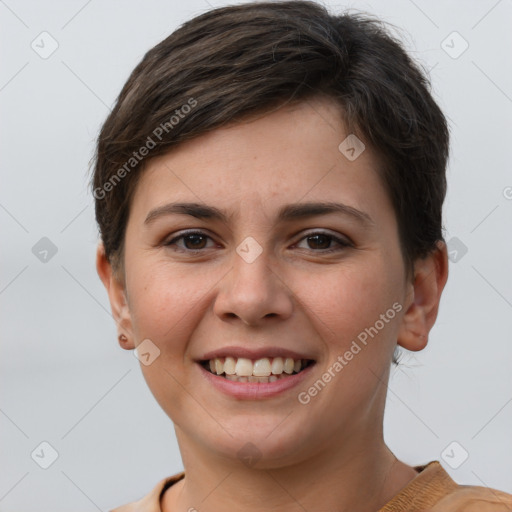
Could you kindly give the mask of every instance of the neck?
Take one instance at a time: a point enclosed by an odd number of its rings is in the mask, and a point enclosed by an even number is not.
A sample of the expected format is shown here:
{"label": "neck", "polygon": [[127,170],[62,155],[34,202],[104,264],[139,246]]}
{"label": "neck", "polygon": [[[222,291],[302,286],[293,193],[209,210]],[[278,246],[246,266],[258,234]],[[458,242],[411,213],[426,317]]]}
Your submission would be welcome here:
{"label": "neck", "polygon": [[243,510],[247,512],[258,512],[276,510],[283,512],[314,510],[319,512],[335,510],[341,512],[373,512],[380,509],[412,479],[418,474],[413,468],[397,460],[385,444],[381,435],[351,435],[348,439],[340,435],[337,444],[326,443],[326,448],[305,460],[278,467],[266,467],[257,463],[258,469],[243,466],[239,461],[234,462],[202,453],[184,439],[182,433],[177,432],[185,469],[185,478],[170,488],[163,496],[162,512],[177,512],[195,510],[202,512],[212,512],[220,510]]}

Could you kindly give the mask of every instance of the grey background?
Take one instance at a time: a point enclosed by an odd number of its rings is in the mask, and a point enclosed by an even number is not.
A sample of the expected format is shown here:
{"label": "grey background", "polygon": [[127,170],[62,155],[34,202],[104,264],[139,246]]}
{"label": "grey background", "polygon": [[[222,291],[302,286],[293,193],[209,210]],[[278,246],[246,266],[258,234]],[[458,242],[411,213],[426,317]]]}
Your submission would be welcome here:
{"label": "grey background", "polygon": [[[145,52],[189,18],[222,3],[213,0],[124,2],[118,1],[26,1],[0,0],[1,68],[0,72],[1,150],[0,220],[1,224],[0,297],[1,352],[0,363],[0,511],[72,510],[79,511],[106,510],[145,495],[161,479],[182,469],[172,424],[149,393],[134,354],[119,349],[107,297],[93,267],[97,237],[86,174],[99,128],[129,74]],[[449,118],[453,140],[445,215],[446,236],[455,259],[441,305],[440,315],[426,349],[403,359],[404,366],[392,372],[385,421],[385,439],[398,458],[415,466],[438,458],[457,483],[485,485],[512,493],[512,339],[512,241],[512,177],[509,152],[512,108],[512,69],[510,63],[512,4],[511,0],[451,1],[353,1],[342,6],[365,10],[399,26],[410,52],[430,70],[436,97]],[[45,440],[60,454],[48,469],[42,469],[30,455]],[[59,43],[56,51],[45,60],[31,48],[32,41],[42,46],[40,33],[46,31]],[[31,250],[45,236],[57,247],[57,253],[42,263]],[[465,449],[470,457],[455,470],[451,465]],[[470,46],[456,59],[465,42],[451,33],[456,30]],[[446,450],[454,440],[460,444]]]}

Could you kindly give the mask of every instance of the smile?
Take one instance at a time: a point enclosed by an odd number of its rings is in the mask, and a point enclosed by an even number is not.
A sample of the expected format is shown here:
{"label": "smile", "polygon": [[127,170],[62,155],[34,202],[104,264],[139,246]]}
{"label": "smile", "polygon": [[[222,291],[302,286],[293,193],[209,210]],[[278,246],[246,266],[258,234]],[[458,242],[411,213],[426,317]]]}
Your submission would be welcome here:
{"label": "smile", "polygon": [[221,376],[229,380],[238,382],[261,383],[270,383],[299,373],[313,363],[314,361],[307,359],[298,359],[277,357],[271,358],[266,357],[255,360],[241,357],[240,358],[228,356],[228,357],[220,357],[200,362],[202,366],[211,373],[215,375]]}

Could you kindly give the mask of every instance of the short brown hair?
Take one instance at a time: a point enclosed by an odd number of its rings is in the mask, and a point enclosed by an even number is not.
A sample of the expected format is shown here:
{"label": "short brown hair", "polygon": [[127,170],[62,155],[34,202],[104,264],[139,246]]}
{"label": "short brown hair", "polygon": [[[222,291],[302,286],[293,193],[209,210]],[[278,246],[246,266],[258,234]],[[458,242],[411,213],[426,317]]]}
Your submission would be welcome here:
{"label": "short brown hair", "polygon": [[333,98],[342,108],[345,124],[376,152],[382,163],[381,176],[394,206],[398,224],[402,253],[409,274],[415,260],[434,251],[437,240],[442,240],[442,207],[446,191],[445,171],[448,155],[449,137],[446,119],[429,92],[429,82],[425,74],[409,57],[399,41],[391,35],[382,22],[362,14],[330,14],[322,4],[304,0],[273,2],[255,2],[215,9],[191,19],[146,53],[129,77],[102,128],[98,139],[92,187],[95,198],[96,216],[107,257],[115,269],[122,269],[124,237],[131,201],[138,180],[149,159],[165,152],[182,142],[251,114],[264,113],[287,103],[301,101],[321,95]]}

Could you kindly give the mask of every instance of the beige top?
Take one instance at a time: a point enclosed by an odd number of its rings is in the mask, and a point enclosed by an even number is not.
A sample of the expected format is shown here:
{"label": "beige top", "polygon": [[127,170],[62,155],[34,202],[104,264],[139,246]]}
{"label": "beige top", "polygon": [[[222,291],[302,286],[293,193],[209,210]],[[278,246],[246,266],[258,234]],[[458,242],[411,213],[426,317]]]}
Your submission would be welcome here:
{"label": "beige top", "polygon": [[[501,491],[485,487],[461,485],[454,482],[438,461],[432,461],[427,464],[413,467],[419,474],[414,478],[385,505],[377,512],[512,512],[512,495]],[[163,479],[154,487],[152,491],[140,500],[114,509],[109,512],[161,512],[160,502],[165,491],[173,484],[184,478],[184,471],[173,476]]]}

